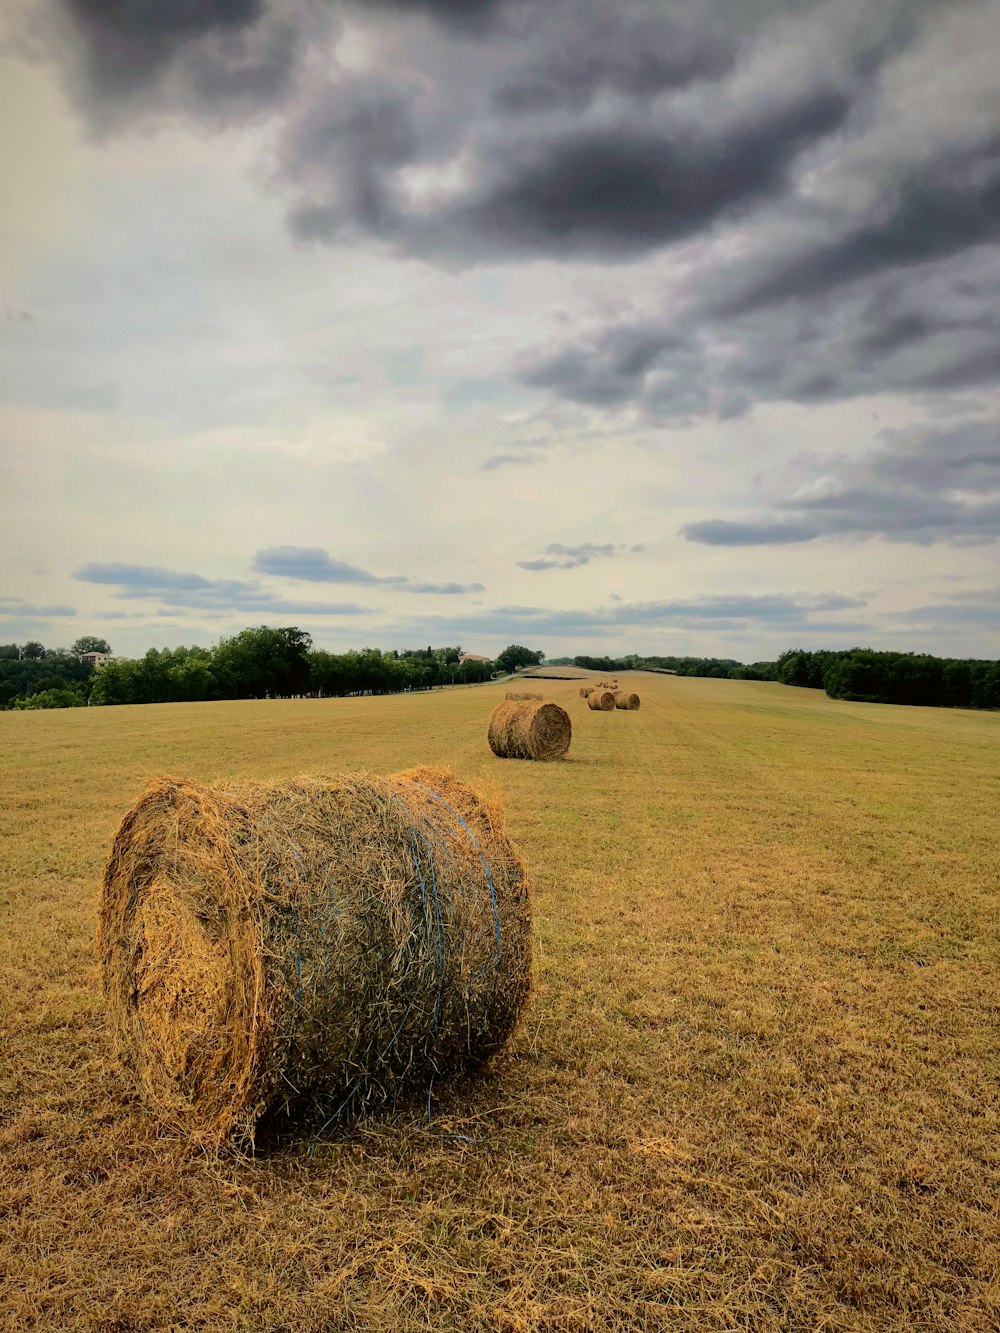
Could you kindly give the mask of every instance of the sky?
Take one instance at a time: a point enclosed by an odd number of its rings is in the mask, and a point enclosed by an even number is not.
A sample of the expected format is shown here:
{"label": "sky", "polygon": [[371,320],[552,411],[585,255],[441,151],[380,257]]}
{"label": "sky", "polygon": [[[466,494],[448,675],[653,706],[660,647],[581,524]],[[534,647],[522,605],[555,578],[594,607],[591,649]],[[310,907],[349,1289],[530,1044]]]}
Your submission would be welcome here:
{"label": "sky", "polygon": [[162,646],[212,643],[250,624],[299,625],[324,649],[450,645],[488,655],[515,641],[550,655],[640,653],[772,659],[788,647],[872,647],[1000,657],[1000,4],[987,0],[473,0],[12,0],[0,38],[0,477],[0,640],[60,646],[96,633],[124,657]]}

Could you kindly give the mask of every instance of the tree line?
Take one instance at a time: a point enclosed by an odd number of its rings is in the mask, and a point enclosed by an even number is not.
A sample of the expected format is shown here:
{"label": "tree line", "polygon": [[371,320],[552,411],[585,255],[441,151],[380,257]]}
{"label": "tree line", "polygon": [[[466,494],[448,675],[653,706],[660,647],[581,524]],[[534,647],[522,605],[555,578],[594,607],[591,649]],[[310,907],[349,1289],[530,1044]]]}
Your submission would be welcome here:
{"label": "tree line", "polygon": [[840,651],[788,650],[778,658],[776,678],[786,685],[824,689],[831,698],[865,702],[986,709],[1000,709],[1000,662],[991,660],[939,658],[931,655],[876,650],[858,647]]}
{"label": "tree line", "polygon": [[832,698],[852,701],[1000,710],[1000,661],[944,658],[928,655],[857,647],[844,650],[786,650],[775,662],[761,661],[747,664],[731,659],[660,656],[599,657],[580,655],[560,662],[603,673],[635,669],[665,671],[684,676],[777,681],[786,685],[822,689]]}
{"label": "tree line", "polygon": [[[38,642],[0,645],[0,708],[39,708],[299,696],[337,696],[423,690],[449,684],[472,684],[542,662],[544,653],[512,643],[493,660],[462,661],[459,647],[430,647],[398,651],[369,648],[337,654],[313,647],[310,636],[296,627],[250,627],[210,648],[151,649],[140,659],[113,659],[96,668],[80,658],[84,652],[111,652],[107,641],[86,635],[68,649],[50,649]],[[789,649],[773,662],[742,663],[734,659],[684,656],[578,656],[551,661],[606,674],[636,669],[710,678],[773,680],[786,685],[824,689],[831,698],[869,702],[1000,710],[1000,661],[941,658],[930,655],[853,648],[840,651]]]}
{"label": "tree line", "polygon": [[487,681],[495,674],[540,662],[545,654],[512,644],[493,660],[462,661],[459,647],[383,651],[372,647],[339,654],[313,648],[311,636],[296,627],[250,627],[212,647],[151,648],[139,659],[112,659],[95,668],[79,656],[87,651],[111,652],[107,642],[87,636],[68,649],[47,649],[40,643],[0,645],[0,708],[43,708],[299,696],[333,696],[389,693]]}

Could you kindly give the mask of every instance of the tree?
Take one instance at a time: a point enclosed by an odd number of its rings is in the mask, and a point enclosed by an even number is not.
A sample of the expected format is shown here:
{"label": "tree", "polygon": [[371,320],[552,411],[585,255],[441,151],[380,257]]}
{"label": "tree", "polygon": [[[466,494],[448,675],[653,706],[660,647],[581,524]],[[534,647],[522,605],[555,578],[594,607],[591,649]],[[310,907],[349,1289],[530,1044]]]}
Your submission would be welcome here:
{"label": "tree", "polygon": [[44,645],[37,641],[30,641],[22,645],[21,650],[21,654],[22,658],[31,659],[38,659],[43,657],[45,652]]}
{"label": "tree", "polygon": [[500,653],[495,660],[496,667],[501,671],[512,672],[522,667],[538,665],[544,658],[544,652],[530,650],[520,645],[511,644]]}
{"label": "tree", "polygon": [[307,655],[312,643],[311,636],[295,627],[272,628],[262,626],[246,629],[232,638],[221,642],[213,654],[212,672],[224,697],[246,698],[263,696],[267,694],[284,696],[305,693],[308,688],[310,667]]}
{"label": "tree", "polygon": [[83,635],[73,643],[71,651],[78,656],[88,653],[98,652],[110,655],[111,651],[109,643],[103,638],[91,635]]}

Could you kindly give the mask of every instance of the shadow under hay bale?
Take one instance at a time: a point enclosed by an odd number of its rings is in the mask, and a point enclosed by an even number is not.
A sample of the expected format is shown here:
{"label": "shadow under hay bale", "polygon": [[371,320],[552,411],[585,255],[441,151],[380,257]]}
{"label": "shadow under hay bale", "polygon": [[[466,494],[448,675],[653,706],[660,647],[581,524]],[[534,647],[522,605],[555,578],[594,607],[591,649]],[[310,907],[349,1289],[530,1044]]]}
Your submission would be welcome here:
{"label": "shadow under hay bale", "polygon": [[553,703],[520,702],[506,701],[497,705],[489,719],[488,738],[490,748],[497,757],[548,761],[562,758],[568,750],[571,742],[572,728],[569,716],[561,707]]}
{"label": "shadow under hay bale", "polygon": [[594,711],[614,711],[616,705],[614,693],[604,688],[598,687],[591,692],[587,700],[589,708]]}
{"label": "shadow under hay bale", "polygon": [[637,711],[640,707],[640,698],[637,693],[621,692],[615,695],[615,706],[618,710],[629,711]]}
{"label": "shadow under hay bale", "polygon": [[539,693],[523,692],[507,692],[504,700],[512,702],[539,701],[543,700],[543,695]]}
{"label": "shadow under hay bale", "polygon": [[97,938],[105,991],[122,1054],[150,1108],[167,1124],[207,1144],[252,1143],[258,1120],[286,1117],[322,1129],[445,1075],[474,1070],[497,1052],[515,1029],[531,989],[531,900],[526,871],[505,834],[499,806],[445,772],[420,768],[387,777],[354,776],[203,786],[178,778],[156,778],[121,823],[105,874]]}

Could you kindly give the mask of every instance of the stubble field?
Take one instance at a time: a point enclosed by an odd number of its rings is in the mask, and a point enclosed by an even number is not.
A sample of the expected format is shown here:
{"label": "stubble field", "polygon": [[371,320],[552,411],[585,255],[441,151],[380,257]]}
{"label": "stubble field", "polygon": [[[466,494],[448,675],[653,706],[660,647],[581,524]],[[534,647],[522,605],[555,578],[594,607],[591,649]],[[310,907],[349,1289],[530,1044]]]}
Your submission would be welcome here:
{"label": "stubble field", "polygon": [[[544,765],[494,760],[485,744],[485,720],[502,687],[473,687],[405,697],[156,706],[0,714],[0,1323],[4,1329],[382,1331],[432,1330],[955,1330],[994,1333],[1000,1323],[1000,1124],[1000,945],[998,941],[1000,716],[847,704],[772,684],[621,676],[643,696],[640,713],[590,713],[572,681],[542,685],[574,718],[569,761]],[[318,1143],[291,1142],[254,1159],[201,1155],[156,1131],[115,1062],[92,952],[98,885],[113,828],[153,773],[203,778],[400,770],[421,762],[496,782],[535,885],[537,992],[521,1035],[489,1077],[380,1118]]]}

